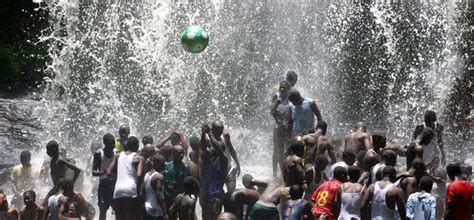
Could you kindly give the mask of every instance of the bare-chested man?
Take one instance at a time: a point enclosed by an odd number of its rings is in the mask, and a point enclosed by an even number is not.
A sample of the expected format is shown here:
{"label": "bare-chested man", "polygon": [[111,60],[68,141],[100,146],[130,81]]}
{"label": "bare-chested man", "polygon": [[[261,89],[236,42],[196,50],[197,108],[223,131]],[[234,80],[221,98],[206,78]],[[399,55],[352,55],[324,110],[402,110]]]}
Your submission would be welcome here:
{"label": "bare-chested man", "polygon": [[317,148],[319,144],[318,143],[323,141],[321,140],[326,140],[325,136],[327,131],[327,124],[325,121],[321,120],[322,121],[318,121],[314,133],[310,133],[304,136],[303,135],[303,140],[307,149],[305,150],[307,151],[305,160],[305,164],[314,164],[314,160],[317,153]]}
{"label": "bare-chested man", "polygon": [[25,207],[20,213],[20,219],[37,220],[44,220],[45,210],[43,207],[36,204],[36,194],[34,191],[30,190],[23,193],[23,198],[25,206]]}
{"label": "bare-chested man", "polygon": [[326,156],[324,155],[317,155],[315,160],[314,167],[307,169],[305,174],[306,180],[308,187],[305,192],[305,199],[310,200],[313,193],[324,181],[328,180],[324,172],[329,162]]}
{"label": "bare-chested man", "polygon": [[362,219],[406,219],[406,213],[404,201],[404,194],[402,190],[393,184],[396,178],[396,170],[390,166],[386,166],[383,170],[383,178],[382,180],[370,185],[365,194],[362,203]]}
{"label": "bare-chested man", "polygon": [[439,166],[441,161],[441,165],[446,165],[446,159],[444,150],[443,133],[444,129],[444,125],[437,122],[437,117],[435,111],[427,110],[424,115],[424,123],[417,126],[416,127],[413,135],[413,139],[416,140],[419,135],[421,134],[423,129],[428,127],[433,129],[433,137],[430,143],[425,147],[424,151],[426,155],[423,157],[427,157],[430,161],[424,160],[428,167],[432,170],[436,170]]}
{"label": "bare-chested man", "polygon": [[[75,172],[72,180],[73,184],[76,182],[82,172],[80,168],[79,168],[59,154],[59,144],[55,141],[49,141],[46,146],[47,150],[47,154],[51,157],[50,166],[50,173],[54,186],[52,190],[48,194],[45,200],[46,201],[48,200],[49,196],[53,195],[57,191],[55,188],[59,179],[66,177],[66,172],[68,168]],[[43,207],[46,204],[43,202]]]}
{"label": "bare-chested man", "polygon": [[365,149],[366,150],[372,149],[370,136],[367,132],[367,128],[364,122],[357,122],[352,133],[351,133],[345,137],[345,150],[351,150],[358,153],[360,151]]}
{"label": "bare-chested man", "polygon": [[250,220],[261,220],[259,219],[271,220],[278,219],[279,214],[277,206],[279,202],[282,195],[282,186],[275,182],[270,182],[265,190],[258,200],[251,209],[248,218]]}
{"label": "bare-chested man", "polygon": [[282,174],[284,182],[286,187],[289,187],[295,184],[304,185],[306,184],[305,174],[305,170],[302,162],[302,158],[304,154],[304,143],[301,141],[292,141],[288,149],[288,155],[283,164],[283,169]]}
{"label": "bare-chested man", "polygon": [[192,220],[197,219],[195,212],[195,208],[197,201],[197,196],[199,193],[199,187],[200,189],[199,182],[194,177],[189,176],[184,179],[184,193],[178,195],[174,201],[173,205],[171,206],[169,211],[171,220],[175,220],[179,218],[181,220]]}
{"label": "bare-chested man", "polygon": [[[226,194],[226,196],[224,200],[224,208],[225,212],[229,212],[232,213],[238,217],[236,218],[240,220],[243,219],[247,219],[246,217],[249,213],[251,207],[258,201],[260,197],[260,193],[254,190],[248,189],[238,189],[233,192],[230,193],[230,192]],[[247,205],[248,209],[245,213],[244,211],[244,204]]]}

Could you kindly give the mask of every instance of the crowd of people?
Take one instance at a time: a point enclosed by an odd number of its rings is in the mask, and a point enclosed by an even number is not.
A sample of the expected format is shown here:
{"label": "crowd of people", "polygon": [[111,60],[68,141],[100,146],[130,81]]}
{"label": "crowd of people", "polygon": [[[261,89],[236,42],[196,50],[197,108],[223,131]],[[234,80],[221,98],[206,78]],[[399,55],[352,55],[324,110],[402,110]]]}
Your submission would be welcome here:
{"label": "crowd of people", "polygon": [[[473,219],[473,198],[472,167],[461,162],[447,164],[444,150],[443,125],[437,122],[436,113],[429,110],[425,112],[423,123],[413,129],[412,143],[403,144],[387,143],[386,133],[379,131],[369,132],[364,122],[357,122],[352,131],[342,140],[327,135],[328,124],[324,121],[316,101],[302,96],[295,86],[298,78],[296,72],[290,71],[278,86],[278,90],[272,98],[271,113],[275,121],[273,137],[272,180],[254,179],[250,173],[242,176],[242,188],[237,187],[237,178],[240,174],[240,162],[229,133],[225,132],[223,122],[216,120],[209,124],[202,124],[200,137],[194,136],[188,138],[180,131],[175,131],[159,143],[155,143],[152,135],[145,135],[140,139],[130,135],[130,127],[124,124],[119,127],[117,139],[111,132],[103,135],[102,144],[92,144],[90,166],[81,169],[73,158],[67,157],[66,151],[54,140],[46,143],[46,152],[50,159],[39,169],[32,165],[30,152],[24,150],[20,155],[20,165],[14,167],[11,175],[13,195],[9,204],[6,192],[0,191],[0,219],[42,220],[47,219],[93,219],[96,214],[93,206],[82,193],[92,193],[97,198],[98,216],[100,220],[110,218],[110,212],[116,220],[153,219],[197,219],[196,204],[201,205],[201,219],[206,220],[242,219],[257,220],[283,219],[287,220],[306,219],[385,219]],[[52,183],[49,192],[37,201],[36,194],[38,180],[44,183]],[[95,179],[93,189],[87,189],[83,183],[87,175]]]}

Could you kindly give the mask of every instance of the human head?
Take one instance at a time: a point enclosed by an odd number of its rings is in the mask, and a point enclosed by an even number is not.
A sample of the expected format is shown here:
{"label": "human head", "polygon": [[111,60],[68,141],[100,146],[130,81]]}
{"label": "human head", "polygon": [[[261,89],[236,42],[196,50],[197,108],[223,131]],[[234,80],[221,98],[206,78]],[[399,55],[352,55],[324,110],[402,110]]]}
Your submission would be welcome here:
{"label": "human head", "polygon": [[64,192],[64,194],[70,194],[74,192],[74,185],[71,179],[66,178],[62,178],[58,180],[57,185],[57,189],[62,189]]}
{"label": "human head", "polygon": [[279,92],[280,98],[287,98],[288,96],[288,94],[292,86],[291,85],[287,80],[286,80],[279,82]]}
{"label": "human head", "polygon": [[344,150],[342,156],[343,161],[347,164],[351,166],[355,163],[356,159],[356,155],[353,151],[349,150]]}
{"label": "human head", "polygon": [[322,135],[326,135],[327,129],[327,123],[325,121],[321,120],[319,121],[318,121],[316,126],[315,128],[316,132],[319,128],[321,131]]}
{"label": "human head", "polygon": [[304,154],[304,143],[302,141],[295,140],[291,141],[291,142],[289,147],[288,147],[290,155],[292,153],[297,156],[300,157],[302,157]]}
{"label": "human head", "polygon": [[380,149],[384,149],[386,146],[386,136],[383,131],[375,131],[374,133],[373,131],[372,137],[373,147],[375,151],[379,153],[380,151]]}
{"label": "human head", "polygon": [[120,139],[127,139],[130,133],[130,129],[129,125],[125,124],[121,124],[118,131]]}
{"label": "human head", "polygon": [[170,141],[172,146],[178,145],[182,143],[179,142],[181,142],[181,138],[179,134],[180,133],[174,132],[170,135]]}
{"label": "human head", "polygon": [[146,135],[142,137],[142,141],[143,145],[144,146],[148,144],[153,144],[154,142],[153,137],[150,135]]}
{"label": "human head", "polygon": [[112,151],[115,147],[115,138],[112,134],[108,133],[103,136],[103,143],[105,147],[104,149],[107,151]]}
{"label": "human head", "polygon": [[157,153],[155,153],[151,158],[151,160],[153,164],[153,168],[157,171],[159,172],[164,170],[165,166],[165,159],[161,154]]}
{"label": "human head", "polygon": [[217,220],[237,220],[237,217],[232,213],[228,212],[224,212],[220,214],[219,215],[217,218]]}
{"label": "human head", "polygon": [[299,91],[294,88],[290,89],[290,90],[288,94],[288,100],[294,105],[300,105],[302,103],[303,99],[299,92]]}
{"label": "human head", "polygon": [[196,178],[195,178],[192,176],[186,176],[183,181],[184,189],[185,193],[190,194],[192,194],[197,195],[199,192],[199,183]]}
{"label": "human head", "polygon": [[428,145],[431,141],[433,139],[434,135],[433,129],[429,127],[424,127],[420,135],[420,139],[419,144],[422,145]]}
{"label": "human head", "polygon": [[46,146],[47,150],[48,157],[49,156],[53,158],[54,157],[58,157],[59,155],[59,146],[58,142],[57,142],[53,140],[51,141],[49,141]]}
{"label": "human head", "polygon": [[348,170],[349,181],[353,183],[357,183],[361,175],[361,172],[359,168],[355,166],[349,166],[347,170]]}
{"label": "human head", "polygon": [[28,190],[23,193],[23,199],[25,206],[29,207],[30,206],[35,204],[36,198],[36,193],[32,190]]}
{"label": "human head", "polygon": [[245,188],[250,189],[251,187],[251,183],[253,179],[253,178],[250,174],[246,174],[242,176],[242,183]]}
{"label": "human head", "polygon": [[437,117],[435,112],[431,110],[427,110],[424,115],[424,121],[426,125],[431,126],[429,125],[434,125],[435,121],[436,123]]}
{"label": "human head", "polygon": [[320,154],[315,157],[315,162],[314,167],[316,171],[320,171],[325,170],[325,169],[329,162],[326,156]]}
{"label": "human head", "polygon": [[185,152],[183,147],[180,145],[176,145],[174,146],[173,147],[173,161],[176,162],[181,162],[183,160]]}
{"label": "human head", "polygon": [[397,161],[397,155],[394,151],[390,150],[386,150],[382,153],[381,158],[381,160],[385,162],[386,165],[391,166],[395,166]]}
{"label": "human head", "polygon": [[221,136],[223,132],[224,128],[223,122],[218,120],[214,121],[212,123],[211,131],[214,137],[216,137],[216,138]]}
{"label": "human head", "polygon": [[347,169],[345,167],[339,166],[335,168],[333,172],[333,178],[341,182],[346,182],[347,180]]}
{"label": "human head", "polygon": [[156,147],[152,144],[148,144],[144,145],[144,146],[142,150],[142,156],[143,156],[145,160],[154,155],[156,151],[155,148]]}
{"label": "human head", "polygon": [[426,166],[422,159],[417,158],[412,161],[411,166],[415,171],[415,176],[420,177],[424,175],[426,170]]}
{"label": "human head", "polygon": [[31,159],[31,153],[28,151],[22,151],[20,154],[20,161],[22,165],[22,166],[27,167],[31,165],[30,163]]}
{"label": "human head", "polygon": [[67,208],[68,216],[74,218],[80,217],[79,216],[80,210],[79,212],[80,207],[78,203],[75,201],[70,201],[66,203]]}
{"label": "human head", "polygon": [[290,70],[290,71],[287,72],[286,77],[286,81],[288,81],[290,83],[291,87],[294,87],[298,79],[298,74],[297,76],[296,72]]}
{"label": "human head", "polygon": [[462,171],[461,167],[459,163],[452,163],[447,166],[446,169],[448,175],[451,180],[455,180],[456,175],[457,176],[461,176],[462,175]]}
{"label": "human head", "polygon": [[139,140],[134,136],[130,136],[127,140],[126,144],[127,150],[133,152],[137,152],[139,148]]}
{"label": "human head", "polygon": [[300,185],[296,184],[290,187],[290,193],[289,191],[292,200],[294,200],[301,199],[303,196],[304,191],[302,187]]}
{"label": "human head", "polygon": [[433,184],[433,181],[431,177],[427,176],[423,176],[420,180],[419,185],[420,189],[421,189],[428,193],[431,193],[432,188]]}
{"label": "human head", "polygon": [[364,158],[367,151],[364,149],[365,150],[360,150],[358,153],[356,159],[357,157],[357,166],[358,166],[362,169],[364,169]]}
{"label": "human head", "polygon": [[189,143],[189,144],[192,150],[196,152],[199,150],[200,140],[198,137],[194,136],[192,136],[191,138],[190,136]]}
{"label": "human head", "polygon": [[355,124],[354,131],[360,130],[364,132],[368,131],[367,130],[367,128],[364,122],[358,122]]}
{"label": "human head", "polygon": [[385,166],[383,169],[383,176],[384,178],[387,177],[389,178],[391,182],[393,182],[397,179],[396,178],[397,173],[394,167],[390,166]]}
{"label": "human head", "polygon": [[0,194],[0,211],[8,211],[9,206],[6,194],[5,195],[2,191]]}

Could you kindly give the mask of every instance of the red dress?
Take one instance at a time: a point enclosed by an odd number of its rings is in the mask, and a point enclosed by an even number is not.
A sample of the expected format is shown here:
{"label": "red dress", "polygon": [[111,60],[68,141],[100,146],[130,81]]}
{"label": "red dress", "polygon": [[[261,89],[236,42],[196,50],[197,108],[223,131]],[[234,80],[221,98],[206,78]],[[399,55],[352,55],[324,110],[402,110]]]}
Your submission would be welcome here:
{"label": "red dress", "polygon": [[341,186],[341,182],[337,180],[333,179],[334,180],[327,181],[320,185],[316,191],[312,194],[311,201],[315,204],[312,210],[314,217],[319,218],[324,212],[328,216],[330,220],[334,220],[336,219],[332,211],[332,207],[334,207],[336,200],[336,195],[337,191]]}

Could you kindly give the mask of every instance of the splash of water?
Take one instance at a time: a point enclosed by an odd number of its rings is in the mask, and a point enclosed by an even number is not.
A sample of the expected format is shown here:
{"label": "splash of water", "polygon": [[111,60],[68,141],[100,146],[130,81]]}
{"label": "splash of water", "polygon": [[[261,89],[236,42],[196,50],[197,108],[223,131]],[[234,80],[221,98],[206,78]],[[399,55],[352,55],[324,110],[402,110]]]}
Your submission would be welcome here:
{"label": "splash of water", "polygon": [[[444,103],[453,80],[462,73],[463,61],[454,47],[461,42],[456,36],[460,33],[469,30],[460,29],[452,22],[459,12],[444,4],[396,6],[381,4],[348,4],[344,2],[306,1],[212,1],[183,3],[167,1],[116,2],[55,0],[48,5],[51,18],[51,31],[41,39],[49,42],[51,62],[47,70],[50,74],[42,96],[42,105],[35,110],[45,129],[38,140],[38,146],[44,146],[49,139],[56,139],[78,158],[81,166],[85,167],[85,159],[91,143],[98,142],[104,133],[114,133],[120,123],[130,123],[134,135],[152,134],[156,140],[175,129],[182,129],[189,135],[197,134],[201,122],[222,119],[228,126],[243,164],[266,167],[270,159],[272,119],[269,114],[269,101],[274,85],[282,79],[286,71],[294,70],[300,75],[297,87],[306,96],[316,99],[333,135],[343,135],[356,120],[366,120],[373,128],[388,129],[391,138],[403,142],[408,141],[411,131],[425,109],[431,108],[443,115]],[[189,25],[202,25],[210,34],[210,45],[202,54],[188,54],[181,47],[179,37],[183,28]],[[402,121],[398,124],[391,119],[395,113],[401,115]]]}

